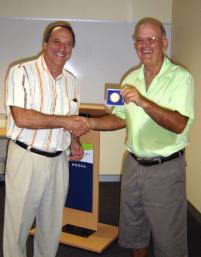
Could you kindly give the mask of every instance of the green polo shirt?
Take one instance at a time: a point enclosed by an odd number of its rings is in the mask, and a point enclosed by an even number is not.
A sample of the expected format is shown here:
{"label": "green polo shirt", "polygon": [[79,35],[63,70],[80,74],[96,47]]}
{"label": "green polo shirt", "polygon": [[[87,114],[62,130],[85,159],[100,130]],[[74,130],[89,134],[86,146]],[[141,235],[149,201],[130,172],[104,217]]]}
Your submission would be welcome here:
{"label": "green polo shirt", "polygon": [[190,118],[189,119],[186,127],[181,134],[177,134],[166,129],[157,124],[150,116],[146,114],[144,110],[140,107],[131,102],[122,106],[116,106],[113,110],[113,114],[127,121],[127,128],[128,134],[127,143],[127,147],[129,151],[134,153],[138,156],[143,157],[151,157],[160,155],[163,156],[167,156],[183,148],[188,144],[188,140],[190,127],[194,118],[194,84],[192,76],[188,71],[181,67],[171,63],[169,59],[165,57],[163,64],[159,73],[154,79],[148,89],[146,90],[143,68],[144,69],[143,65],[138,69],[132,72],[123,80],[122,85],[128,84],[136,87],[143,96],[161,106],[180,113]]}

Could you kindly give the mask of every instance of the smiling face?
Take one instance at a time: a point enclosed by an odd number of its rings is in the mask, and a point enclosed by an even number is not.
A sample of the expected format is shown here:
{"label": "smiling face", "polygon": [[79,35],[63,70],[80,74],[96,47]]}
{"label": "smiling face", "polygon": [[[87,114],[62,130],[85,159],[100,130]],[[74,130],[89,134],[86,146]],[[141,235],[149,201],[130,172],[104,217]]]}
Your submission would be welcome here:
{"label": "smiling face", "polygon": [[53,76],[53,77],[57,76],[61,73],[64,66],[67,60],[70,59],[72,53],[72,49],[74,44],[73,41],[73,37],[71,32],[65,28],[61,27],[57,27],[52,30],[52,31],[50,36],[47,42],[44,42],[43,47],[44,58],[50,72]]}
{"label": "smiling face", "polygon": [[164,56],[164,52],[167,48],[168,44],[167,39],[162,33],[159,25],[155,23],[148,22],[140,25],[135,33],[135,48],[139,58],[142,64],[153,67],[161,65],[163,61]]}

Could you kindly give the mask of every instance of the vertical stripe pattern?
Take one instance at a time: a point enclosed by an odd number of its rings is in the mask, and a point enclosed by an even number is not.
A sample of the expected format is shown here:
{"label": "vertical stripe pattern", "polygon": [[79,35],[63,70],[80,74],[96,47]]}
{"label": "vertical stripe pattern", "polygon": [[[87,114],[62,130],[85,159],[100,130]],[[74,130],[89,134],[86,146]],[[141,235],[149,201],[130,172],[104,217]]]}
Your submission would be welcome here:
{"label": "vertical stripe pattern", "polygon": [[[10,70],[6,82],[6,90],[7,122],[7,136],[13,140],[17,139],[33,147],[46,151],[54,151],[65,150],[70,145],[70,135],[68,132],[64,132],[63,128],[47,129],[40,129],[36,130],[17,127],[13,119],[9,106],[15,106],[35,110],[46,114],[65,115],[69,116],[78,114],[79,100],[79,91],[77,87],[76,79],[73,74],[65,70],[54,80],[50,74],[42,55],[40,57],[34,60],[13,66]],[[77,102],[72,100],[76,97]]]}

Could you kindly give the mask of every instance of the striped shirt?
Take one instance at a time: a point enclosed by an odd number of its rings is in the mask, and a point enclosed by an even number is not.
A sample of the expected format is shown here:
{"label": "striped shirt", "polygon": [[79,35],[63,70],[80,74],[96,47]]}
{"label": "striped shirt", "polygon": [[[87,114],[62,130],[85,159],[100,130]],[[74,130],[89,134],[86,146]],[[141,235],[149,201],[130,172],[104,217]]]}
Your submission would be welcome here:
{"label": "striped shirt", "polygon": [[69,72],[64,69],[60,75],[55,80],[51,75],[49,71],[42,55],[38,58],[31,61],[18,64],[12,67],[9,72],[6,82],[7,131],[7,137],[13,140],[18,140],[32,147],[45,151],[53,152],[54,151],[63,151],[69,147],[71,139],[68,131],[64,132],[63,128],[45,129],[30,129],[17,127],[10,111],[9,105],[38,111],[45,114],[63,115],[68,116],[78,114],[79,104],[79,93],[78,91],[75,77]]}

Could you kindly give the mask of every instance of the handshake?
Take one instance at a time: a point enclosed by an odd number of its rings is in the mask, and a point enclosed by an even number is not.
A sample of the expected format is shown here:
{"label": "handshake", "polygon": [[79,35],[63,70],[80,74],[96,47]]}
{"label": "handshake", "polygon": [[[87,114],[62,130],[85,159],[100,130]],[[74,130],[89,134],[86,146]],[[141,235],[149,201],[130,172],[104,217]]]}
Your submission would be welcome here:
{"label": "handshake", "polygon": [[73,137],[78,137],[83,135],[90,131],[91,128],[92,130],[92,125],[89,118],[84,117],[80,116],[76,116],[72,115],[74,116],[68,116],[68,119],[67,124],[64,128],[64,130],[68,131],[67,130],[71,133]]}

